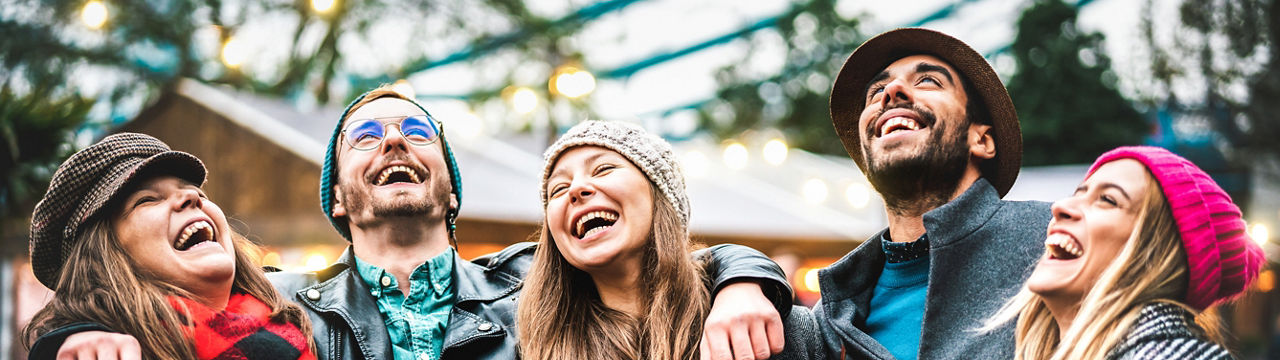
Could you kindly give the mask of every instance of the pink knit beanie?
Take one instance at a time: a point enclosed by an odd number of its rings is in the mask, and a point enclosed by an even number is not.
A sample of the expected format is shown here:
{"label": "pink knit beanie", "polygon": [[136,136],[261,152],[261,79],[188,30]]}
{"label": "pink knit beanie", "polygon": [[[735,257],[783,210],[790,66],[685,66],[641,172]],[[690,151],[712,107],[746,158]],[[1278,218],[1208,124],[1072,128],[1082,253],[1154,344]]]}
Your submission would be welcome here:
{"label": "pink knit beanie", "polygon": [[1104,164],[1119,159],[1134,159],[1142,162],[1158,182],[1170,206],[1180,232],[1189,267],[1189,279],[1186,301],[1189,306],[1202,310],[1219,301],[1239,295],[1254,281],[1265,261],[1263,250],[1248,238],[1241,211],[1230,198],[1205,172],[1189,161],[1162,148],[1146,146],[1119,147],[1101,155],[1087,172],[1091,174]]}

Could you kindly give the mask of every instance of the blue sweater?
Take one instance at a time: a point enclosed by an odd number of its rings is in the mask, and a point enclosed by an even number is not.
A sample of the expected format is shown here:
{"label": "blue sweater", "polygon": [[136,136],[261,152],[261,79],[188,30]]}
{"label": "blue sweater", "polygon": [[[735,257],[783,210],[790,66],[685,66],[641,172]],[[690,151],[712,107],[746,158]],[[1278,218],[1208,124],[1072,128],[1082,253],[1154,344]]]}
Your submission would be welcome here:
{"label": "blue sweater", "polygon": [[868,316],[866,322],[866,332],[887,349],[896,358],[902,360],[917,360],[928,283],[929,265],[929,256],[903,262],[895,263],[886,262],[871,297]]}

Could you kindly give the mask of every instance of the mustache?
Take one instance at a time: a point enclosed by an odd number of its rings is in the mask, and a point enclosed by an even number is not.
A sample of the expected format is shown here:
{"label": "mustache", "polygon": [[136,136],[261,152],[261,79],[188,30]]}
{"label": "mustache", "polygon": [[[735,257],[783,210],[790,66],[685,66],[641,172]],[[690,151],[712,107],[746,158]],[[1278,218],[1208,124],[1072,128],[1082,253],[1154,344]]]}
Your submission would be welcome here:
{"label": "mustache", "polygon": [[919,115],[919,122],[922,128],[931,127],[936,123],[936,116],[928,109],[920,107],[913,103],[906,102],[888,107],[882,108],[878,111],[869,123],[865,131],[868,139],[875,137],[878,132],[878,121],[887,111],[898,109],[907,109]]}
{"label": "mustache", "polygon": [[369,172],[365,174],[367,182],[373,182],[381,173],[383,169],[387,167],[387,164],[398,161],[403,162],[405,166],[410,167],[425,179],[430,171],[406,153],[398,152],[392,152],[387,155],[379,162],[378,166],[370,167]]}

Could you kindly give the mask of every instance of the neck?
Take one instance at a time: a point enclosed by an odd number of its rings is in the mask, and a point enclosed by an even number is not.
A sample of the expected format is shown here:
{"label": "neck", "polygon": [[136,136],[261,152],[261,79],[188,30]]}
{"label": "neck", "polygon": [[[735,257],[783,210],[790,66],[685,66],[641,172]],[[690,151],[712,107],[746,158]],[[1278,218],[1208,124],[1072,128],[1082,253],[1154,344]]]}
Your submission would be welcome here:
{"label": "neck", "polygon": [[226,308],[232,289],[232,283],[233,279],[227,279],[224,284],[220,284],[203,289],[199,289],[191,293],[194,300],[212,309],[218,310],[222,310]]}
{"label": "neck", "polygon": [[611,309],[623,312],[634,317],[639,317],[641,310],[639,287],[640,286],[638,265],[632,269],[603,269],[588,271],[596,287],[600,297],[605,306]]}
{"label": "neck", "polygon": [[917,198],[900,200],[893,203],[885,202],[886,213],[889,226],[890,240],[894,242],[911,242],[916,240],[926,232],[923,222],[923,215],[928,212],[952,201],[967,191],[980,176],[976,168],[970,167],[954,189],[948,194],[923,194]]}
{"label": "neck", "polygon": [[1080,299],[1066,300],[1048,297],[1041,297],[1058,327],[1058,333],[1060,338],[1066,335],[1067,330],[1070,328],[1079,310]]}
{"label": "neck", "polygon": [[402,293],[408,294],[410,285],[409,276],[416,268],[430,259],[441,254],[450,247],[448,230],[444,222],[425,222],[420,218],[394,218],[377,224],[362,226],[351,225],[352,251],[360,260],[385,270],[395,277]]}

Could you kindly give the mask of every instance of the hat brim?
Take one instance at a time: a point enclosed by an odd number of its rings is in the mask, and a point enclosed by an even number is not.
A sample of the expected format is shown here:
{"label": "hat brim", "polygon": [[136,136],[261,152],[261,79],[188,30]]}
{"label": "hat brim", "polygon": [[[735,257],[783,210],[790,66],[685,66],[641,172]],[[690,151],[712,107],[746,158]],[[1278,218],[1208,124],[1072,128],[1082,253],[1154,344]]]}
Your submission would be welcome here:
{"label": "hat brim", "polygon": [[[123,175],[102,181],[88,193],[97,195],[85,200],[91,202],[86,212],[86,219],[98,215],[104,207],[121,198],[128,196],[127,191],[139,181],[158,176],[171,175],[202,187],[207,175],[203,162],[193,155],[178,151],[166,151],[127,165],[133,170],[126,170]],[[73,237],[77,234],[67,234],[68,237]]]}
{"label": "hat brim", "polygon": [[980,96],[989,114],[996,145],[996,153],[990,173],[983,174],[1003,198],[1014,184],[1021,166],[1022,138],[1016,112],[1007,91],[997,75],[983,56],[958,39],[937,31],[919,28],[903,28],[883,33],[865,42],[852,53],[842,67],[834,83],[829,100],[830,114],[836,131],[849,155],[865,174],[866,167],[859,135],[858,122],[865,107],[864,92],[871,79],[896,60],[913,55],[933,55],[945,61],[959,72],[968,82],[971,92]]}

